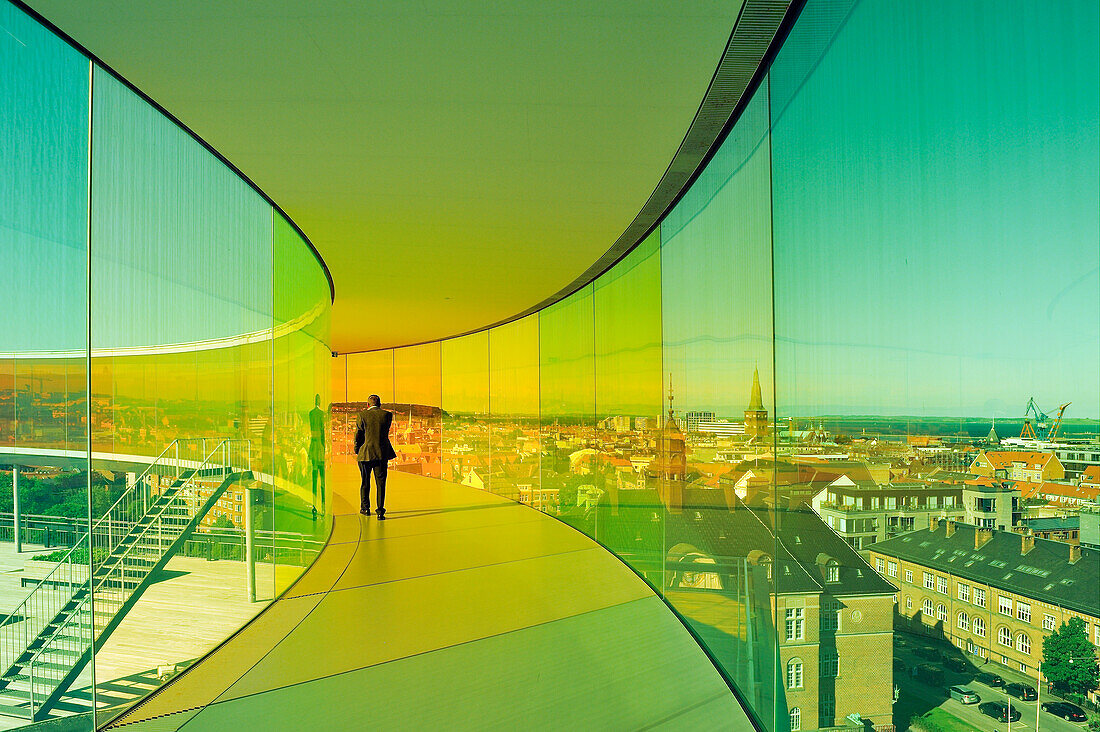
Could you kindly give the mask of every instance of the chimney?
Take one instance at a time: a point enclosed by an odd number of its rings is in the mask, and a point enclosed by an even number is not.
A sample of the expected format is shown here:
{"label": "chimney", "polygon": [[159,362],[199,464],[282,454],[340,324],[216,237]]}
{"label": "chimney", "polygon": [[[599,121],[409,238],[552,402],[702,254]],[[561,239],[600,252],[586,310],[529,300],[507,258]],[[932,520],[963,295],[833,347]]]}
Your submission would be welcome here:
{"label": "chimney", "polygon": [[1080,545],[1069,545],[1069,564],[1074,564],[1081,559],[1081,549]]}
{"label": "chimney", "polygon": [[1034,548],[1035,542],[1035,538],[1030,529],[1025,529],[1025,530],[1021,537],[1021,555],[1025,555]]}
{"label": "chimney", "polygon": [[931,517],[929,520],[929,529],[932,534],[938,531],[939,525],[939,517]]}
{"label": "chimney", "polygon": [[951,537],[955,532],[955,521],[952,519],[947,519],[945,523],[945,538]]}
{"label": "chimney", "polygon": [[993,530],[989,528],[976,527],[974,535],[975,539],[975,550],[980,549],[985,544],[993,538]]}

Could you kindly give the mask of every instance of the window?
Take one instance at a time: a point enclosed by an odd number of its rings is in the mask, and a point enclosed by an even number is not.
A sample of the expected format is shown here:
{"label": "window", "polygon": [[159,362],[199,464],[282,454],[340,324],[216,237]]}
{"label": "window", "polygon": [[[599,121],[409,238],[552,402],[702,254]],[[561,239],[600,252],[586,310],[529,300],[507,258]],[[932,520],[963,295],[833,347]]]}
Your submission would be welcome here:
{"label": "window", "polygon": [[905,570],[904,574],[905,582],[912,584],[913,580],[913,574],[912,570]]}
{"label": "window", "polygon": [[1021,673],[1025,673],[1025,675],[1028,671],[1028,668],[1026,664],[1022,663],[1019,664],[1019,669]]}
{"label": "window", "polygon": [[1019,652],[1030,655],[1031,649],[1030,637],[1023,633],[1018,633],[1016,640],[1016,648]]}
{"label": "window", "polygon": [[960,583],[958,586],[958,599],[962,601],[969,602],[970,598],[970,586],[965,584]]}
{"label": "window", "polygon": [[946,577],[937,577],[937,591],[940,593],[945,595],[948,594],[948,583]]}
{"label": "window", "polygon": [[1012,601],[1009,597],[999,596],[999,613],[1011,617],[1012,613]]}
{"label": "window", "polygon": [[1031,621],[1031,611],[1030,604],[1025,602],[1017,601],[1016,605],[1017,613],[1017,619],[1030,623]]}
{"label": "window", "polygon": [[897,577],[898,571],[898,567],[897,562],[891,561],[888,564],[888,572],[889,576],[893,577]]}
{"label": "window", "polygon": [[835,560],[831,560],[827,563],[826,570],[826,582],[835,583],[840,581],[839,572],[839,563]]}
{"label": "window", "polygon": [[1100,646],[1100,624],[1096,624],[1094,627],[1094,645]]}
{"label": "window", "polygon": [[787,608],[785,612],[786,616],[785,628],[786,632],[786,640],[802,640],[804,636],[803,627],[803,608]]}
{"label": "window", "polygon": [[905,599],[905,603],[906,609],[912,609],[912,598],[907,596]]}
{"label": "window", "polygon": [[794,658],[789,661],[787,665],[787,687],[790,689],[799,689],[803,688],[803,664],[800,658]]}
{"label": "window", "polygon": [[876,567],[876,571],[881,574],[885,574],[885,560],[882,558],[876,558],[875,561]]}
{"label": "window", "polygon": [[934,589],[934,583],[933,574],[929,572],[923,572],[923,581],[925,589]]}
{"label": "window", "polygon": [[837,652],[834,650],[825,649],[822,653],[820,669],[820,676],[824,678],[834,678],[839,676],[839,658]]}
{"label": "window", "polygon": [[801,730],[800,710],[797,706],[790,710],[790,731],[795,732]]}
{"label": "window", "polygon": [[969,630],[970,622],[969,616],[964,612],[960,612],[957,617],[957,625],[959,629],[965,630]]}
{"label": "window", "polygon": [[831,694],[822,694],[819,705],[819,727],[832,727],[835,723],[835,700]]}
{"label": "window", "polygon": [[981,617],[974,616],[972,620],[972,631],[976,636],[985,637],[986,633],[984,621]]}
{"label": "window", "polygon": [[974,604],[981,607],[985,607],[986,605],[985,589],[974,587]]}
{"label": "window", "polygon": [[824,600],[821,611],[821,627],[823,631],[832,632],[839,630],[841,609],[840,602],[833,600]]}
{"label": "window", "polygon": [[941,621],[946,621],[948,618],[948,611],[945,605],[941,603],[937,605],[937,619]]}
{"label": "window", "polygon": [[1003,626],[998,629],[998,642],[1003,646],[1011,648],[1013,644],[1012,634],[1009,628]]}
{"label": "window", "polygon": [[922,605],[922,610],[924,614],[930,618],[933,616],[934,607],[932,601],[929,599],[924,599]]}
{"label": "window", "polygon": [[1050,631],[1055,630],[1056,624],[1056,620],[1054,616],[1048,614],[1044,614],[1042,626],[1043,630]]}

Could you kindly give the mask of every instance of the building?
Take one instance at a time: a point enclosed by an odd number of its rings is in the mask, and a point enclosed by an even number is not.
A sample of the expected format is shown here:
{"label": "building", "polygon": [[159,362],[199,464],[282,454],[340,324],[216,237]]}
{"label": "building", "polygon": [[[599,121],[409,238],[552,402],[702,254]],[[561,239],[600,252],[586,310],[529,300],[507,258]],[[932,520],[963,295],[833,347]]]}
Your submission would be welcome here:
{"label": "building", "polygon": [[698,422],[697,431],[704,434],[709,434],[719,437],[731,438],[746,434],[746,429],[744,423],[731,422],[727,420],[716,420]]}
{"label": "building", "polygon": [[879,573],[898,585],[898,615],[913,627],[938,634],[980,661],[990,660],[1034,678],[1041,657],[1043,637],[1074,616],[1085,622],[1090,639],[1100,650],[1100,550],[947,520],[933,522],[930,528],[890,539],[870,548],[871,562]]}
{"label": "building", "polygon": [[971,465],[969,471],[974,475],[1000,479],[1037,482],[1061,480],[1065,478],[1065,471],[1062,464],[1053,452],[1002,450],[993,451],[987,450],[980,453]]}
{"label": "building", "polygon": [[758,368],[754,370],[749,404],[744,413],[744,433],[751,438],[761,438],[767,436],[770,432],[770,426],[767,410],[763,404]]}
{"label": "building", "polygon": [[1004,439],[1003,445],[1019,449],[1053,452],[1064,467],[1066,480],[1080,480],[1092,468],[1090,475],[1096,476],[1095,470],[1100,467],[1100,443],[1092,439],[1060,439],[1055,442],[1030,438],[1013,438]]}
{"label": "building", "polygon": [[1065,543],[1079,543],[1080,525],[1080,515],[1025,518],[1013,529],[1015,533],[1032,535],[1037,538],[1059,541]]}
{"label": "building", "polygon": [[685,433],[698,432],[702,423],[713,423],[716,419],[716,413],[712,411],[698,410],[684,412],[679,421],[681,428]]}
{"label": "building", "polygon": [[1080,507],[1079,518],[1079,524],[1080,528],[1079,539],[1080,545],[1091,547],[1094,549],[1100,549],[1100,502]]}
{"label": "building", "polygon": [[1009,530],[1018,523],[1022,515],[1020,491],[1009,481],[970,480],[965,482],[962,489],[962,500],[965,511],[963,520],[969,524],[987,528],[996,528],[1002,530]]}
{"label": "building", "polygon": [[[748,695],[754,707],[770,707],[771,703],[800,710],[802,730],[842,726],[844,718],[854,713],[878,726],[890,724],[892,696],[892,626],[894,585],[878,576],[861,556],[829,529],[806,503],[747,503],[723,492],[688,487],[683,494],[684,511],[653,516],[662,499],[652,490],[623,492],[615,507],[619,520],[611,521],[609,506],[599,521],[609,527],[602,541],[633,564],[652,582],[660,582],[693,629],[730,661],[725,670]],[[638,547],[667,546],[663,572],[659,557],[634,560]],[[779,649],[778,668],[748,662],[776,644]],[[762,595],[772,598],[769,603],[752,600]],[[775,693],[783,694],[782,701],[772,702]]]}
{"label": "building", "polygon": [[903,533],[928,528],[932,520],[941,516],[960,519],[965,515],[962,486],[921,482],[897,482],[882,484],[867,482],[856,483],[842,476],[828,485],[812,501],[813,508],[830,527],[856,550],[864,550],[873,544]]}

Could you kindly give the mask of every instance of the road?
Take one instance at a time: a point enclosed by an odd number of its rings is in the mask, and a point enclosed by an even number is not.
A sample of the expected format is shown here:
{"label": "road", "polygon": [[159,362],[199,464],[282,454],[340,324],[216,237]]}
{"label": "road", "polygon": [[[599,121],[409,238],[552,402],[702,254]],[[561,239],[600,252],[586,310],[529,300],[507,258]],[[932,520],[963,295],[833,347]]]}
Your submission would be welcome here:
{"label": "road", "polygon": [[[979,729],[1002,732],[1009,729],[1009,725],[995,720],[979,711],[979,704],[965,705],[958,701],[947,697],[946,687],[952,685],[962,685],[976,692],[981,698],[982,703],[992,701],[1011,702],[1013,708],[1021,712],[1021,718],[1011,724],[1011,729],[1020,732],[1036,729],[1036,701],[1029,702],[1009,697],[1000,689],[992,688],[973,679],[973,674],[960,674],[945,670],[943,686],[930,686],[906,673],[895,673],[895,682],[900,688],[900,702],[907,702],[910,707],[915,700],[920,700],[922,708],[939,707]],[[1084,723],[1074,723],[1041,711],[1039,718],[1039,732],[1081,732],[1086,728]],[[895,658],[901,658],[910,668],[919,663],[941,664],[920,657],[911,652],[913,644],[902,646],[895,645]],[[995,670],[991,665],[987,670],[1005,677],[1007,681],[1021,680],[1006,670]],[[939,646],[933,642],[920,640],[915,645]]]}

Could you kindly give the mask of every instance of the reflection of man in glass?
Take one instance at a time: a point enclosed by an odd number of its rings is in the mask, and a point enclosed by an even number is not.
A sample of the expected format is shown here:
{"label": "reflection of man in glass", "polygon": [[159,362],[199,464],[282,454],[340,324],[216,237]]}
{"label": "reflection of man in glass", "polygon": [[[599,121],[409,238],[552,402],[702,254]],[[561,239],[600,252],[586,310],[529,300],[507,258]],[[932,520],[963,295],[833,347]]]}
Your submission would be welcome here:
{"label": "reflection of man in glass", "polygon": [[320,407],[320,395],[315,395],[315,407],[309,413],[309,420],[311,437],[308,452],[308,456],[312,481],[313,508],[316,514],[319,482],[321,487],[320,504],[323,513],[325,502],[324,490],[325,486],[325,413]]}
{"label": "reflection of man in glass", "polygon": [[379,520],[385,520],[385,512],[384,503],[388,461],[397,457],[389,438],[389,432],[393,417],[393,413],[381,409],[380,396],[372,394],[367,398],[368,408],[359,414],[355,439],[355,449],[361,473],[361,514],[370,516],[371,512],[370,506],[369,483],[370,475],[373,471],[376,486],[377,498],[376,510]]}

